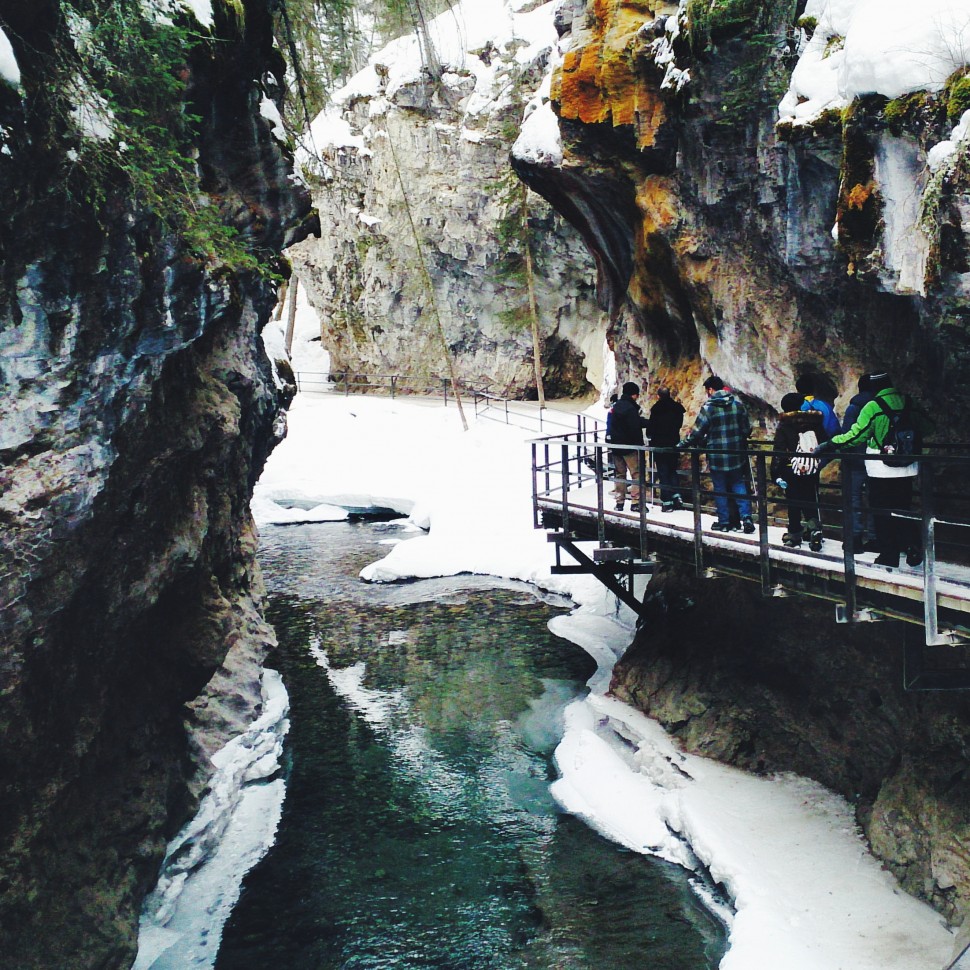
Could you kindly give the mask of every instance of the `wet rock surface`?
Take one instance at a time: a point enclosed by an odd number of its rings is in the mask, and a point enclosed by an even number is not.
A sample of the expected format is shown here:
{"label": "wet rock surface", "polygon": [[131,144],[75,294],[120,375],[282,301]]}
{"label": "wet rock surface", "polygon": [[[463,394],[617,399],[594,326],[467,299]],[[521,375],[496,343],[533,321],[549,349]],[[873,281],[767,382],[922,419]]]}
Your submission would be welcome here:
{"label": "wet rock surface", "polygon": [[[252,484],[274,441],[273,423],[282,402],[257,335],[274,304],[276,284],[256,269],[208,260],[137,200],[123,180],[106,186],[99,205],[76,205],[69,194],[71,153],[90,148],[43,106],[58,95],[45,53],[67,49],[66,11],[59,4],[11,5],[0,14],[24,75],[20,91],[0,85],[0,121],[5,129],[0,179],[6,201],[0,223],[0,340],[4,394],[0,403],[0,673],[0,938],[6,967],[130,967],[141,898],[152,882],[167,839],[185,819],[206,772],[191,756],[207,753],[258,701],[258,660],[273,638],[258,612],[262,597],[248,504]],[[286,178],[291,163],[257,109],[264,94],[255,78],[281,72],[264,3],[246,2],[242,26],[217,15],[213,41],[195,48],[185,70],[192,110],[200,117],[197,162],[206,205],[217,205],[249,249],[268,256],[304,234],[309,202]],[[184,705],[203,694],[195,709],[217,706],[202,693],[228,652],[238,656],[235,695],[218,717],[196,717],[205,726],[190,747]]]}
{"label": "wet rock surface", "polygon": [[668,566],[655,573],[647,593],[648,609],[636,640],[615,669],[610,692],[658,719],[688,750],[760,773],[792,771],[817,779],[850,800],[875,853],[882,857],[907,891],[930,902],[952,921],[961,922],[970,907],[970,873],[965,846],[970,835],[970,788],[966,776],[970,726],[970,700],[962,693],[911,694],[903,690],[904,624],[890,621],[848,627],[835,624],[832,605],[795,597],[764,598],[756,584],[728,578],[698,580],[681,567]]}

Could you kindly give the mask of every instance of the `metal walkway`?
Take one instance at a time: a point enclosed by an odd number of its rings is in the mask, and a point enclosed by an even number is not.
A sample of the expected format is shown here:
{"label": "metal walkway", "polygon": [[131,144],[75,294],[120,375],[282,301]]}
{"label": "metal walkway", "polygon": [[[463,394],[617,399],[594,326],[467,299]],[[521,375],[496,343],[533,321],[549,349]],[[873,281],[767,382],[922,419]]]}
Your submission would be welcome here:
{"label": "metal walkway", "polygon": [[[966,481],[970,458],[946,454],[921,456],[918,480],[919,512],[895,512],[921,534],[924,556],[921,566],[890,568],[874,564],[875,552],[856,556],[842,545],[842,534],[851,535],[851,510],[843,500],[837,455],[824,476],[822,512],[825,539],[820,551],[782,545],[783,528],[774,521],[784,510],[784,499],[768,493],[767,472],[773,452],[754,442],[749,453],[754,534],[712,532],[713,491],[701,469],[701,451],[688,451],[682,461],[680,494],[690,497],[690,506],[681,511],[661,513],[647,446],[640,472],[642,494],[649,496],[650,509],[635,513],[613,512],[612,483],[604,472],[610,467],[607,449],[595,430],[533,441],[533,502],[536,528],[548,529],[558,552],[554,572],[587,572],[596,576],[637,613],[641,607],[634,593],[634,576],[650,573],[657,558],[692,565],[699,577],[730,575],[758,582],[766,596],[801,595],[832,601],[837,623],[855,623],[891,619],[906,621],[905,686],[908,690],[970,689],[970,548],[967,544],[969,521],[936,516],[936,500],[948,480]],[[967,501],[957,494],[955,504]]]}

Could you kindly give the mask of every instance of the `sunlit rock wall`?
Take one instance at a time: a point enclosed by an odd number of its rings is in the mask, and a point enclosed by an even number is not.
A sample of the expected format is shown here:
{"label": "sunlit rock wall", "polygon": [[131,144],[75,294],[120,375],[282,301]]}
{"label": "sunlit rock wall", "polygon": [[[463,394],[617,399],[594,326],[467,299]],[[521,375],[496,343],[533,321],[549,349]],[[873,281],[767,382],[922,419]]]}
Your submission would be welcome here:
{"label": "sunlit rock wall", "polygon": [[[945,92],[892,102],[868,96],[804,125],[777,122],[801,35],[794,21],[805,5],[780,2],[746,6],[764,12],[756,31],[737,26],[691,40],[675,5],[645,0],[566,0],[557,16],[565,56],[552,75],[547,111],[556,112],[562,137],[562,160],[513,156],[517,173],[578,228],[597,263],[599,294],[612,315],[608,333],[620,380],[648,378],[675,386],[692,416],[701,400],[700,382],[712,371],[721,375],[767,423],[798,374],[810,372],[844,407],[863,371],[888,367],[901,385],[939,416],[967,413],[970,176],[965,146],[941,166],[929,157],[955,126]],[[616,668],[613,691],[662,720],[689,748],[757,770],[796,770],[820,779],[853,801],[873,847],[911,891],[959,922],[970,908],[970,797],[965,780],[970,739],[970,709],[960,695],[923,697],[902,691],[902,627],[892,622],[854,630],[835,625],[833,611],[796,598],[764,601],[757,587],[721,580],[700,581],[663,568],[650,583],[650,609],[634,647]],[[944,417],[939,434],[948,440],[956,430]],[[694,10],[726,10],[732,4],[702,4]]]}
{"label": "sunlit rock wall", "polygon": [[800,372],[816,373],[843,406],[854,391],[858,373],[872,367],[891,367],[900,384],[934,406],[966,402],[963,382],[948,379],[965,365],[961,334],[970,311],[966,281],[968,178],[959,164],[932,193],[938,200],[928,220],[921,202],[929,147],[949,135],[944,98],[930,99],[907,117],[887,116],[885,98],[864,99],[842,114],[830,113],[813,126],[775,125],[797,45],[796,4],[771,3],[770,45],[738,29],[714,35],[694,51],[681,18],[681,35],[670,35],[677,7],[648,0],[570,1],[558,14],[566,57],[551,79],[551,107],[559,117],[565,152],[561,165],[512,158],[519,175],[578,227],[598,263],[600,294],[613,315],[608,340],[617,353],[619,376],[668,379],[682,387],[685,403],[699,403],[698,378],[715,371],[765,413],[775,408]]}
{"label": "sunlit rock wall", "polygon": [[[517,63],[521,40],[504,47],[489,45],[462,53],[466,66],[449,62],[438,84],[427,78],[396,84],[378,53],[365,73],[377,71],[375,88],[338,98],[342,137],[334,142],[333,123],[317,122],[312,150],[320,156],[309,164],[311,184],[323,227],[321,237],[296,246],[289,255],[320,317],[323,343],[331,352],[333,373],[396,375],[421,383],[448,373],[434,316],[437,312],[460,379],[467,385],[517,397],[536,396],[528,291],[523,267],[524,243],[514,214],[522,205],[521,186],[509,167],[508,155],[525,103],[541,80],[552,50],[541,50],[532,63]],[[592,261],[575,231],[539,196],[529,192],[528,218],[546,395],[551,397],[581,395],[602,383],[605,320],[594,291]],[[488,71],[491,84],[486,90],[469,63]],[[460,7],[443,19],[461,21]],[[433,285],[433,298],[424,277],[425,269]]]}
{"label": "sunlit rock wall", "polygon": [[[0,8],[0,25],[11,41],[22,77],[18,88],[0,81],[0,186],[4,200],[0,222],[0,531],[0,963],[21,968],[130,967],[141,897],[153,882],[167,839],[184,820],[206,771],[191,755],[203,756],[258,703],[258,663],[273,635],[258,613],[262,594],[248,501],[252,484],[272,445],[281,397],[257,336],[275,301],[276,284],[259,274],[205,259],[132,198],[122,179],[112,183],[97,204],[80,204],[68,191],[84,188],[86,175],[72,169],[85,138],[51,109],[73,42],[61,3],[45,0]],[[249,246],[269,256],[301,237],[310,201],[288,180],[291,164],[259,107],[278,91],[284,64],[274,49],[266,3],[250,0],[240,6],[214,5],[215,20],[185,69],[192,111],[201,117],[196,151],[204,191],[197,204],[216,204]],[[203,690],[228,654],[233,671],[210,697]],[[192,700],[199,732],[190,745],[184,723]]]}

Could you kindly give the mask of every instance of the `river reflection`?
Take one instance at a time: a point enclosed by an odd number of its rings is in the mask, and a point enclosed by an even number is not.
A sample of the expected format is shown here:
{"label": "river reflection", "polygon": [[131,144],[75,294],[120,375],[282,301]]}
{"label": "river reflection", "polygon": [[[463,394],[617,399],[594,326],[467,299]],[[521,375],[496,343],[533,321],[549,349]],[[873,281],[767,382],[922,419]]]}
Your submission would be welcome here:
{"label": "river reflection", "polygon": [[217,968],[269,968],[555,968],[699,970],[716,966],[723,949],[722,933],[696,900],[681,870],[621,849],[555,808],[548,789],[564,706],[582,693],[594,666],[585,652],[548,632],[548,619],[563,607],[541,603],[525,588],[474,577],[387,587],[366,586],[356,579],[359,569],[382,554],[378,543],[400,533],[395,525],[327,525],[267,529],[260,553],[280,647],[270,662],[281,671],[291,698],[291,727],[287,742],[287,798],[276,845],[246,879],[242,898],[226,927]]}

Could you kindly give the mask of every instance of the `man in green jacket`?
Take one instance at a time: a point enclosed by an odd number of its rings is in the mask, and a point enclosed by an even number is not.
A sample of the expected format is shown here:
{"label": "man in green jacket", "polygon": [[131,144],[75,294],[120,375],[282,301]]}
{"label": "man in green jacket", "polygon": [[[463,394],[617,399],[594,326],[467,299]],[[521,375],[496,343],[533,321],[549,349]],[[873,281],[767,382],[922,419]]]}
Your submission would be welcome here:
{"label": "man in green jacket", "polygon": [[879,553],[874,563],[898,568],[901,551],[906,550],[906,563],[914,567],[922,561],[922,552],[918,529],[913,521],[893,515],[893,512],[909,512],[913,505],[913,484],[918,472],[918,461],[901,466],[887,465],[879,455],[891,431],[891,421],[883,408],[898,413],[908,407],[912,409],[912,421],[921,432],[927,433],[933,426],[928,416],[895,387],[887,372],[868,375],[869,390],[875,397],[861,409],[855,422],[846,432],[835,435],[816,449],[816,454],[857,445],[865,445],[866,454],[876,456],[865,460],[870,492],[870,505]]}

